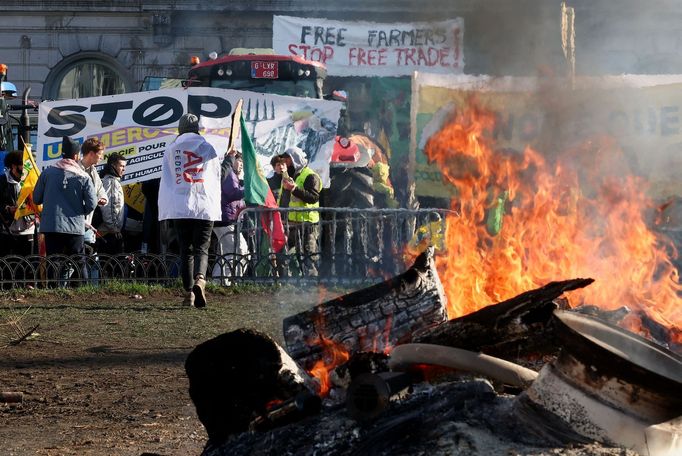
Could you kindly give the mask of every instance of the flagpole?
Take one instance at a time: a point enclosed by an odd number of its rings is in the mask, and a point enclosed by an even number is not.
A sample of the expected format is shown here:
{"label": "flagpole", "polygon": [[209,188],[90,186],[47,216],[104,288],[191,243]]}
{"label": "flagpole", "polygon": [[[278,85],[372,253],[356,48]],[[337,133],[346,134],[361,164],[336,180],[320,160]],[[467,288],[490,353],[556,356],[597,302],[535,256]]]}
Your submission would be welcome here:
{"label": "flagpole", "polygon": [[[28,199],[30,198],[29,204],[33,207],[35,217],[34,230],[31,242],[31,253],[35,255],[39,253],[38,244],[39,246],[38,237],[38,227],[39,215],[37,209],[34,204],[30,196],[26,198]],[[26,142],[23,136],[20,135],[19,138],[23,144],[23,150],[26,150],[28,147],[28,156],[32,166],[37,172],[37,165],[33,157],[32,148],[31,144]]]}

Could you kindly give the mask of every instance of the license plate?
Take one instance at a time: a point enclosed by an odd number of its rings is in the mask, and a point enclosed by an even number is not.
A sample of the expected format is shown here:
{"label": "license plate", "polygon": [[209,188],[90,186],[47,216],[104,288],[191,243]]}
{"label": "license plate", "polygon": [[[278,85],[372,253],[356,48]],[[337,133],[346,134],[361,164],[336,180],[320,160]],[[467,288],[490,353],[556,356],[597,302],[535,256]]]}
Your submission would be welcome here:
{"label": "license plate", "polygon": [[278,61],[251,61],[251,78],[278,79]]}

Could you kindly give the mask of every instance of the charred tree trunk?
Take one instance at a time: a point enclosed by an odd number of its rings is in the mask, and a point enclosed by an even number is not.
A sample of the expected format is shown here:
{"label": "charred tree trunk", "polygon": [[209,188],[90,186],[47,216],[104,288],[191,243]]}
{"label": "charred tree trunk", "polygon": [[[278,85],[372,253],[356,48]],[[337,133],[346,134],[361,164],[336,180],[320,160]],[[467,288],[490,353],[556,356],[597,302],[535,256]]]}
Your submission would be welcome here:
{"label": "charred tree trunk", "polygon": [[287,349],[292,358],[308,369],[323,356],[323,348],[319,341],[323,338],[342,344],[351,354],[360,351],[381,351],[396,344],[410,342],[415,331],[438,325],[447,320],[445,295],[433,261],[433,249],[429,249],[417,258],[413,266],[402,274],[382,283],[325,302],[308,311],[286,318],[282,324]]}
{"label": "charred tree trunk", "polygon": [[449,321],[436,327],[421,332],[414,337],[414,342],[450,346],[480,352],[506,359],[524,358],[529,355],[553,354],[558,347],[555,341],[552,313],[556,308],[568,308],[567,302],[558,299],[564,292],[582,288],[592,283],[594,279],[574,279],[565,281],[552,282],[538,289],[529,291],[497,304],[491,305],[470,314]]}
{"label": "charred tree trunk", "polygon": [[190,385],[189,390],[190,396],[195,405],[199,419],[205,427],[210,440],[214,443],[223,441],[231,434],[247,431],[252,420],[257,417],[267,414],[267,404],[273,401],[285,401],[303,392],[308,392],[316,389],[312,381],[305,372],[301,370],[279,345],[268,336],[253,330],[241,329],[218,336],[199,345],[191,352],[186,361],[185,366]]}

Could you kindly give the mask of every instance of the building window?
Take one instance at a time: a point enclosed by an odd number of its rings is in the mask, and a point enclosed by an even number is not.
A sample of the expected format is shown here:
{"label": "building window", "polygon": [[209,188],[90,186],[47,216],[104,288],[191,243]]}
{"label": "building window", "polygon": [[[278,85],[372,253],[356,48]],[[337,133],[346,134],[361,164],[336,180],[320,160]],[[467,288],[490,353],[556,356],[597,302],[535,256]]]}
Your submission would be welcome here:
{"label": "building window", "polygon": [[58,98],[63,99],[78,98],[107,95],[112,95],[126,92],[125,83],[115,70],[103,64],[93,61],[83,61],[75,64],[69,68],[59,82],[58,89]]}
{"label": "building window", "polygon": [[123,71],[115,61],[108,56],[78,55],[62,62],[53,69],[48,80],[46,99],[68,99],[112,95],[129,92],[131,86]]}

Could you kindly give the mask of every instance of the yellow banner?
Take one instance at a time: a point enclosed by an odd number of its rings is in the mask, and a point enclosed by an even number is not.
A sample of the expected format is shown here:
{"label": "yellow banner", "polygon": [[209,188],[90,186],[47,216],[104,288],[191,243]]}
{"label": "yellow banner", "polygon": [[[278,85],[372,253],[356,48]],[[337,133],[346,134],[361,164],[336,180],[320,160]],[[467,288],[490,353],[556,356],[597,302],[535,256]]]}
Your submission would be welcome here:
{"label": "yellow banner", "polygon": [[491,134],[496,148],[522,152],[527,145],[547,156],[577,145],[591,137],[605,135],[615,138],[622,148],[633,173],[644,177],[651,183],[650,196],[661,198],[682,194],[682,180],[678,177],[682,166],[682,76],[631,76],[600,78],[579,78],[572,89],[569,84],[555,84],[550,88],[534,78],[514,78],[462,77],[436,80],[432,74],[420,81],[417,74],[413,89],[413,117],[412,121],[414,177],[417,196],[450,197],[456,190],[443,182],[438,168],[429,163],[423,152],[426,141],[447,122],[454,110],[466,107],[472,96],[484,107],[493,111],[497,118],[497,125]]}

